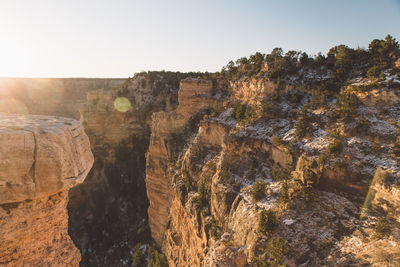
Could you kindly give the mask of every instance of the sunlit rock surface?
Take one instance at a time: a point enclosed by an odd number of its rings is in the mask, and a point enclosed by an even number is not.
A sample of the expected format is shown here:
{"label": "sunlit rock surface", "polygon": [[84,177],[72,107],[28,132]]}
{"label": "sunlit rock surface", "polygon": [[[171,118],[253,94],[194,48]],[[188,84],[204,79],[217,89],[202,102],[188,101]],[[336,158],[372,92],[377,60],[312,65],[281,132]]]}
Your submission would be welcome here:
{"label": "sunlit rock surface", "polygon": [[[237,266],[266,264],[270,259],[266,250],[270,240],[278,237],[287,241],[288,252],[281,261],[289,266],[356,266],[360,265],[387,266],[399,260],[399,233],[398,214],[400,170],[399,159],[392,151],[399,126],[398,91],[388,88],[367,91],[371,96],[364,98],[358,94],[361,103],[357,110],[357,122],[363,116],[369,123],[368,130],[356,132],[356,122],[338,123],[329,117],[328,109],[335,109],[334,101],[327,102],[326,107],[310,110],[309,115],[312,119],[308,129],[310,133],[302,138],[296,137],[297,115],[310,96],[310,89],[295,80],[280,87],[266,78],[239,81],[230,85],[230,96],[226,98],[219,94],[220,88],[212,88],[211,82],[193,79],[182,81],[179,93],[179,105],[175,111],[154,113],[152,119],[150,145],[147,153],[146,178],[147,192],[150,203],[148,214],[152,237],[161,247],[171,266]],[[278,219],[273,229],[263,232],[259,230],[260,213],[272,209]],[[328,147],[332,141],[331,129],[338,129],[342,135],[343,149],[340,155],[330,155]],[[254,113],[241,121],[237,121],[237,112],[231,102],[251,105]],[[291,198],[285,202],[281,198],[285,182],[276,178],[276,170],[287,170],[290,178],[287,182]],[[279,113],[262,115],[261,104],[275,95],[280,95],[274,100]],[[296,194],[301,188],[297,185],[307,183],[311,178],[315,184],[310,195],[311,200]],[[265,196],[258,200],[252,198],[253,185],[261,179],[265,184]],[[288,94],[295,90],[301,100],[292,103]],[[379,231],[384,225],[391,227],[383,234]],[[224,239],[223,231],[229,233],[229,242]],[[385,170],[386,176],[378,173],[380,168]],[[370,206],[375,210],[366,212],[364,208]],[[375,179],[376,173],[387,178]],[[393,108],[384,112],[388,106]]]}
{"label": "sunlit rock surface", "polygon": [[93,163],[93,156],[90,149],[89,140],[79,122],[71,119],[42,116],[35,116],[0,114],[0,260],[0,265],[11,266],[78,266],[81,258],[79,250],[75,247],[68,234],[68,215],[66,207],[68,202],[68,190],[73,187],[83,182]]}

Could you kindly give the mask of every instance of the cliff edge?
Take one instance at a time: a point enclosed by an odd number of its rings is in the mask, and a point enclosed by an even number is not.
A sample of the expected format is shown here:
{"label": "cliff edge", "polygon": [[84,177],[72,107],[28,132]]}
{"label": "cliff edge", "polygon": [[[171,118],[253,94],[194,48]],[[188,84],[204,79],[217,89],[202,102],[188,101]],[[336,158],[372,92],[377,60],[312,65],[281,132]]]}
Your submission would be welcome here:
{"label": "cliff edge", "polygon": [[75,247],[68,234],[68,215],[66,207],[68,200],[68,190],[84,181],[93,164],[93,156],[90,149],[89,139],[84,132],[82,125],[77,121],[65,118],[57,118],[45,116],[29,116],[5,114],[0,114],[0,259],[0,265],[11,266],[40,266],[59,265],[78,266],[81,259],[80,251]]}

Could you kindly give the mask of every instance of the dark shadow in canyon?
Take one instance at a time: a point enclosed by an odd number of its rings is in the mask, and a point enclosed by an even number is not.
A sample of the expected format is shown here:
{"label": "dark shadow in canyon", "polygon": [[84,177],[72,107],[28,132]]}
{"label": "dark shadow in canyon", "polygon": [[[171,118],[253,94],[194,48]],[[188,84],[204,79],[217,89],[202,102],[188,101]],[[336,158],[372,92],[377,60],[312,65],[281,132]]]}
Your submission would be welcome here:
{"label": "dark shadow in canyon", "polygon": [[[69,219],[69,233],[72,239],[81,252],[82,256],[81,266],[122,266],[131,265],[131,250],[138,243],[150,243],[150,236],[147,215],[148,202],[145,185],[145,154],[148,148],[149,136],[139,136],[133,135],[115,147],[103,147],[94,151],[95,163],[90,173],[84,183],[70,191],[70,200],[68,205]],[[114,161],[110,162],[103,160],[112,149],[115,154]]]}

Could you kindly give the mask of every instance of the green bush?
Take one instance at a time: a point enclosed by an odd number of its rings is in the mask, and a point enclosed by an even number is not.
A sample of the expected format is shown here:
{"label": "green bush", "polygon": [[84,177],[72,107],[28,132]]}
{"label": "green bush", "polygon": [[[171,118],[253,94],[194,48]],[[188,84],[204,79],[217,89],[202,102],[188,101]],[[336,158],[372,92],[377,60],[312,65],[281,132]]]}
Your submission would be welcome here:
{"label": "green bush", "polygon": [[272,210],[264,210],[260,212],[258,228],[260,232],[265,232],[273,230],[276,226],[278,222],[278,219],[276,214],[277,213]]}
{"label": "green bush", "polygon": [[358,120],[357,125],[357,130],[361,133],[366,133],[368,131],[370,124],[370,122],[363,116]]}
{"label": "green bush", "polygon": [[273,168],[271,172],[271,177],[273,181],[280,181],[289,180],[291,176],[290,171],[291,173],[290,166],[286,168],[282,168],[278,163],[274,163]]}
{"label": "green bush", "polygon": [[306,127],[307,129],[306,123],[307,125],[307,119],[303,116],[299,116],[301,117],[298,117],[295,128],[296,136],[299,138],[301,138],[305,136],[306,132]]}
{"label": "green bush", "polygon": [[279,203],[288,203],[291,199],[291,197],[289,193],[289,186],[287,182],[284,182],[282,185],[280,192],[279,199]]}
{"label": "green bush", "polygon": [[249,121],[254,117],[255,113],[255,108],[252,106],[246,106],[246,107],[244,115],[244,121]]}
{"label": "green bush", "polygon": [[296,90],[293,90],[289,92],[288,98],[291,104],[299,104],[301,100],[303,97],[303,96],[300,92]]}
{"label": "green bush", "polygon": [[266,183],[262,180],[258,180],[258,181],[254,183],[251,190],[251,194],[252,198],[254,201],[258,201],[264,198],[266,194],[265,191],[266,187]]}
{"label": "green bush", "polygon": [[168,263],[166,257],[155,248],[154,247],[150,249],[150,266],[153,267],[168,267]]}
{"label": "green bush", "polygon": [[339,120],[348,121],[353,118],[357,115],[357,107],[359,106],[360,102],[356,95],[354,93],[342,92],[339,95],[339,96],[335,105],[336,105],[337,109],[337,113]]}
{"label": "green bush", "polygon": [[312,96],[310,102],[311,106],[314,108],[320,108],[325,106],[325,91],[319,88],[316,89],[312,91]]}
{"label": "green bush", "polygon": [[258,167],[258,161],[254,159],[254,160],[251,161],[248,173],[248,178],[253,179],[254,179],[256,171],[256,170]]}
{"label": "green bush", "polygon": [[378,66],[383,69],[393,67],[395,60],[400,56],[399,43],[391,35],[387,35],[384,40],[375,39],[369,44],[368,51],[370,56],[369,60],[371,65]]}
{"label": "green bush", "polygon": [[191,190],[191,182],[188,176],[186,174],[183,179],[185,185],[186,191],[186,192],[190,192]]}
{"label": "green bush", "polygon": [[329,143],[328,148],[328,153],[334,156],[336,156],[342,152],[343,148],[343,143],[342,138],[339,133],[338,131],[332,131],[330,135],[333,138],[331,142]]}
{"label": "green bush", "polygon": [[240,102],[235,102],[233,105],[234,110],[235,118],[237,122],[241,122],[245,120],[246,116],[246,105],[244,104],[238,103]]}
{"label": "green bush", "polygon": [[213,108],[211,114],[212,117],[215,117],[219,115],[223,110],[223,106],[220,104],[219,103],[219,102],[215,100],[213,104]]}
{"label": "green bush", "polygon": [[146,262],[146,258],[144,254],[143,253],[140,248],[141,244],[142,243],[138,243],[132,250],[132,260],[133,266],[138,267],[144,267]]}
{"label": "green bush", "polygon": [[268,99],[264,101],[263,101],[261,105],[262,115],[266,117],[274,117],[280,114],[280,108],[279,106],[275,100]]}
{"label": "green bush", "polygon": [[210,223],[210,227],[208,232],[211,237],[215,240],[219,240],[221,237],[222,232],[220,227],[217,224],[214,218],[213,217]]}
{"label": "green bush", "polygon": [[375,226],[375,231],[378,238],[381,238],[386,235],[390,234],[391,230],[386,220],[382,219],[378,221]]}
{"label": "green bush", "polygon": [[385,77],[383,75],[383,74],[378,66],[375,65],[373,66],[372,67],[368,69],[367,73],[367,77],[372,80],[373,79],[377,79]]}
{"label": "green bush", "polygon": [[207,198],[207,194],[205,180],[202,178],[198,184],[198,188],[197,190],[198,194],[194,200],[196,204],[200,207],[202,207],[205,205],[206,205],[208,197]]}
{"label": "green bush", "polygon": [[310,201],[314,199],[314,189],[313,191],[314,186],[318,183],[318,179],[317,174],[314,173],[310,168],[306,168],[303,172],[303,180],[301,185],[301,189],[300,191],[304,200],[306,201]]}
{"label": "green bush", "polygon": [[296,125],[295,127],[296,135],[299,139],[300,138],[304,137],[307,131],[307,129],[309,126],[310,119],[308,113],[309,105],[308,103],[303,106],[298,115]]}
{"label": "green bush", "polygon": [[288,249],[288,241],[279,237],[277,237],[269,240],[268,245],[267,243],[266,251],[271,261],[270,262],[270,266],[279,266],[282,262],[284,258],[287,254],[289,250]]}
{"label": "green bush", "polygon": [[227,168],[222,168],[220,172],[220,178],[222,182],[226,184],[229,183],[231,174],[230,168],[229,167]]}

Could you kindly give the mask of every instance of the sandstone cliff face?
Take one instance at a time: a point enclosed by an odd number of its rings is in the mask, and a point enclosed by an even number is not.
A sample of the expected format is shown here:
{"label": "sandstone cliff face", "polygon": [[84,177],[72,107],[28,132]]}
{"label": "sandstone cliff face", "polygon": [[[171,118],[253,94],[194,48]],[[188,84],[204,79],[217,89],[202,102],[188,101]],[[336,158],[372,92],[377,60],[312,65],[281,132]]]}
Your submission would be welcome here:
{"label": "sandstone cliff face", "polygon": [[242,102],[246,102],[250,104],[260,104],[267,96],[271,96],[272,94],[276,93],[277,86],[274,82],[267,79],[259,79],[254,78],[244,81],[240,81],[236,82],[231,85],[232,89],[232,98],[236,99]]}
{"label": "sandstone cliff face", "polygon": [[[148,214],[152,237],[162,248],[171,266],[238,266],[264,264],[272,260],[268,253],[269,242],[279,237],[287,241],[288,253],[281,261],[290,266],[344,266],[354,264],[374,264],[378,266],[394,264],[398,259],[398,235],[399,231],[394,202],[399,200],[397,188],[400,180],[399,158],[391,152],[399,127],[398,99],[394,97],[398,92],[382,84],[380,89],[369,90],[377,97],[367,96],[365,102],[360,94],[361,104],[355,110],[358,121],[363,116],[369,123],[368,129],[360,133],[355,122],[346,123],[333,121],[327,109],[336,107],[331,99],[327,108],[313,109],[307,112],[311,122],[304,137],[296,137],[296,115],[311,96],[304,84],[286,84],[282,88],[267,79],[254,79],[231,84],[230,102],[239,101],[253,107],[273,95],[277,95],[276,102],[279,113],[267,116],[256,110],[244,121],[236,121],[237,113],[218,93],[214,98],[206,86],[196,88],[192,82],[186,87],[186,81],[182,81],[179,93],[179,105],[175,111],[155,113],[152,118],[151,136],[146,165],[146,184],[150,205]],[[261,231],[259,226],[261,215],[267,209],[277,215],[276,225],[267,231]],[[336,157],[330,155],[334,138],[328,132],[337,129],[341,134],[342,149]],[[264,196],[256,201],[253,197],[254,183],[265,181]],[[200,111],[214,106],[213,101],[226,108],[210,117]],[[384,185],[373,182],[378,168],[384,169],[387,174]],[[381,219],[393,228],[378,238],[375,232],[382,228]],[[291,102],[290,96],[294,89],[303,100]],[[372,207],[367,217],[363,217],[365,206]],[[195,97],[204,97],[203,105],[198,105]],[[392,110],[383,112],[385,105],[395,106]],[[380,145],[374,144],[371,135],[380,140]],[[388,91],[382,94],[375,94],[373,90]],[[189,123],[189,117],[197,119]],[[370,252],[372,257],[365,256]]]}
{"label": "sandstone cliff face", "polygon": [[[113,90],[97,90],[87,93],[86,102],[82,109],[83,123],[88,134],[95,157],[95,164],[85,183],[71,190],[69,207],[70,211],[70,230],[71,236],[84,255],[82,266],[104,265],[114,266],[131,260],[131,249],[138,243],[150,243],[150,239],[147,218],[148,203],[144,181],[145,173],[145,154],[148,148],[150,132],[151,117],[154,112],[171,109],[177,104],[179,80],[175,79],[176,73],[155,72],[137,74],[120,88]],[[123,99],[131,105],[127,110],[119,109],[116,103],[119,99]]]}
{"label": "sandstone cliff face", "polygon": [[0,264],[7,266],[47,266],[51,265],[66,266],[78,266],[81,256],[68,235],[68,215],[66,207],[68,202],[68,190],[84,181],[93,163],[93,159],[88,138],[84,132],[81,124],[74,120],[49,117],[45,116],[29,116],[0,114],[0,153],[1,157],[0,162],[1,169],[0,188]]}
{"label": "sandstone cliff face", "polygon": [[176,111],[166,112],[161,112],[153,114],[149,149],[147,154],[146,167],[146,187],[150,205],[148,212],[149,216],[149,223],[153,238],[160,246],[162,243],[165,229],[169,219],[169,213],[171,198],[170,199],[171,182],[167,170],[170,159],[176,156],[180,146],[184,145],[184,139],[192,132],[190,122],[194,122],[196,118],[192,116],[207,108],[211,108],[213,101],[211,94],[213,84],[209,81],[188,78],[180,82],[180,88],[178,98],[179,104]]}

